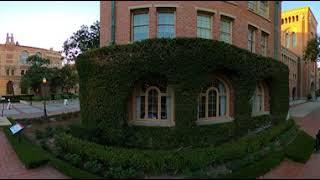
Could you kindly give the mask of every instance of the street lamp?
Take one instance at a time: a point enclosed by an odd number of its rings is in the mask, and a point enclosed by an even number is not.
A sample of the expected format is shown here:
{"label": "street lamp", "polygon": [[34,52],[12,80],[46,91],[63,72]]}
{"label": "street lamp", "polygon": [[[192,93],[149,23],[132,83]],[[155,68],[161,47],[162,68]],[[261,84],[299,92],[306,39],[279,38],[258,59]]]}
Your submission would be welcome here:
{"label": "street lamp", "polygon": [[44,103],[44,118],[47,119],[46,103],[46,95],[45,90],[46,92],[46,87],[47,81],[45,77],[44,77],[42,81],[42,88],[43,86],[42,91],[44,100],[43,105]]}

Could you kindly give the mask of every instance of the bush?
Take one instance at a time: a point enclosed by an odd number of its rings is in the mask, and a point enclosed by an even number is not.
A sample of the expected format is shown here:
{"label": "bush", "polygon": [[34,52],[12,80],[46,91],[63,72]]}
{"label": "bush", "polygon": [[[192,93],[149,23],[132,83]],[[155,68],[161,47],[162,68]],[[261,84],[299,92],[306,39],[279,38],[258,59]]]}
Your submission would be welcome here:
{"label": "bush", "polygon": [[299,131],[299,132],[297,136],[293,142],[292,142],[286,147],[285,152],[286,156],[291,159],[298,162],[305,163],[307,162],[311,155],[314,151],[315,145],[315,139],[303,131]]}
{"label": "bush", "polygon": [[268,172],[274,167],[279,164],[284,159],[284,155],[283,151],[278,151],[271,153],[265,158],[260,161],[254,163],[239,170],[225,176],[227,178],[249,178],[254,179]]}
{"label": "bush", "polygon": [[137,174],[140,172],[151,172],[155,173],[168,172],[179,172],[189,170],[201,169],[215,163],[221,163],[236,159],[242,158],[251,153],[256,152],[271,141],[275,140],[278,137],[284,132],[292,127],[294,123],[291,119],[288,123],[282,123],[277,126],[254,135],[243,137],[236,141],[226,143],[218,147],[212,146],[201,148],[190,148],[171,150],[149,150],[129,149],[114,147],[109,147],[85,141],[66,134],[58,134],[55,139],[56,147],[61,148],[59,152],[77,154],[86,159],[98,160],[110,168],[117,168],[121,167],[124,169],[131,167]]}
{"label": "bush", "polygon": [[101,173],[102,168],[102,164],[100,163],[96,160],[92,161],[89,161],[85,163],[84,163],[83,167],[89,171],[94,174],[101,174],[102,172]]}

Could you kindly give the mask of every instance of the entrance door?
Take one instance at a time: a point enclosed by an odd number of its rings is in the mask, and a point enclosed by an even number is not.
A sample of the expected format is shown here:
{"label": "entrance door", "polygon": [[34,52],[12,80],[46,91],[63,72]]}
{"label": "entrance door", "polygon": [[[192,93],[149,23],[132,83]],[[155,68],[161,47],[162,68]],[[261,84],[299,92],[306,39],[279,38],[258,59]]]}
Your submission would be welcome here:
{"label": "entrance door", "polygon": [[14,94],[13,82],[11,81],[10,80],[7,84],[7,94]]}

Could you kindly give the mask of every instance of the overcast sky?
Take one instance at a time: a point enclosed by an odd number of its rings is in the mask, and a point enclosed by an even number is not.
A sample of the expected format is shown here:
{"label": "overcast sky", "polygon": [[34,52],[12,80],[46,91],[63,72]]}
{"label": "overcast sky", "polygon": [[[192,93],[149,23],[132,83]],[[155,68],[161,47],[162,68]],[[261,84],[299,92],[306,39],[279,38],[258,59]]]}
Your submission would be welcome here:
{"label": "overcast sky", "polygon": [[73,32],[77,31],[81,25],[91,25],[95,21],[100,19],[100,12],[99,1],[24,1],[0,1],[0,44],[5,43],[7,33],[13,33],[15,40],[21,45],[31,46],[49,49],[51,46],[56,50],[62,50],[62,46],[64,41],[71,36]]}

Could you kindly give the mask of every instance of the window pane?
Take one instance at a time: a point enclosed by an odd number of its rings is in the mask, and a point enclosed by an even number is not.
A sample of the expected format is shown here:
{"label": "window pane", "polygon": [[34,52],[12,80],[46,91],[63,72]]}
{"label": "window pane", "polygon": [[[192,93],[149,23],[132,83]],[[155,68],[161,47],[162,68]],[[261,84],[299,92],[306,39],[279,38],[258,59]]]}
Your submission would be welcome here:
{"label": "window pane", "polygon": [[161,119],[167,119],[167,97],[166,96],[162,96],[161,99]]}
{"label": "window pane", "polygon": [[158,25],[165,24],[170,25],[174,25],[174,13],[172,12],[159,12],[158,15]]}
{"label": "window pane", "polygon": [[292,35],[293,43],[293,47],[296,47],[297,45],[296,37],[296,33],[293,33]]}
{"label": "window pane", "polygon": [[162,26],[158,26],[158,33],[157,37],[160,38],[174,38],[175,36],[175,30],[174,28],[176,27],[169,25],[171,26],[164,25],[160,25]]}
{"label": "window pane", "polygon": [[140,101],[140,117],[141,119],[145,118],[145,96],[141,96]]}
{"label": "window pane", "polygon": [[210,90],[208,93],[208,117],[215,117],[216,115],[216,102],[217,92],[214,90]]}
{"label": "window pane", "polygon": [[158,92],[154,89],[153,89],[149,91],[148,96],[148,118],[154,119],[158,119]]}
{"label": "window pane", "polygon": [[149,37],[149,16],[146,12],[146,14],[134,14],[133,17],[133,41],[141,40],[150,38]]}
{"label": "window pane", "polygon": [[220,96],[220,102],[219,100],[220,104],[220,111],[219,115],[222,116],[226,115],[226,96]]}
{"label": "window pane", "polygon": [[225,42],[227,43],[231,43],[231,22],[230,20],[222,19],[221,18],[220,29],[220,40]]}

